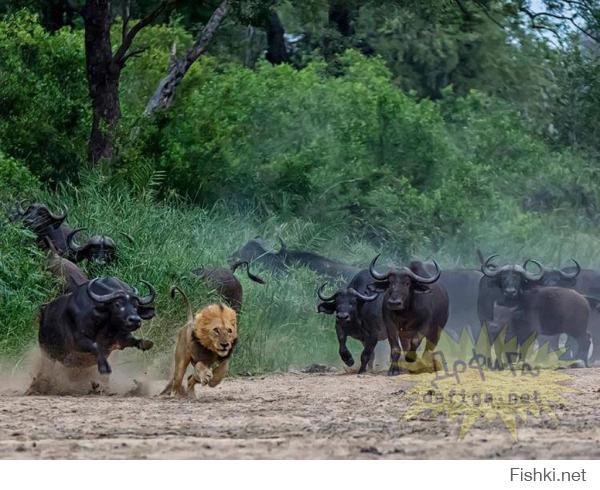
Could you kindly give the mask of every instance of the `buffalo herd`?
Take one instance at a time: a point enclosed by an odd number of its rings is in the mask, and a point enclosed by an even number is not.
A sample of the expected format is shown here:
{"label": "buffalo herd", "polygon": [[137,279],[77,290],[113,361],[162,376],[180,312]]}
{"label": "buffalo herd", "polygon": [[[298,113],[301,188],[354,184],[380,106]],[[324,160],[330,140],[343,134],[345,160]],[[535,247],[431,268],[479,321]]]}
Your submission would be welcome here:
{"label": "buffalo herd", "polygon": [[[336,291],[325,293],[327,282],[318,288],[317,312],[334,316],[340,358],[349,367],[355,362],[346,343],[350,336],[363,345],[358,373],[363,373],[372,367],[375,347],[379,341],[387,340],[390,347],[389,375],[398,375],[411,365],[410,372],[438,370],[434,353],[443,330],[457,340],[465,330],[475,341],[484,325],[492,339],[503,330],[508,338],[516,338],[523,357],[533,337],[549,336],[556,347],[560,335],[566,334],[570,344],[566,355],[587,365],[593,355],[592,340],[600,335],[600,316],[597,309],[600,296],[600,272],[583,268],[573,259],[573,266],[562,269],[548,269],[538,261],[529,258],[522,264],[499,264],[495,254],[485,259],[479,251],[480,269],[453,269],[442,271],[437,262],[412,261],[406,266],[377,266],[378,256],[365,268],[356,267],[309,252],[290,249],[281,241],[277,251],[259,237],[255,237],[233,253],[228,267],[204,267],[192,271],[193,276],[203,281],[217,293],[238,313],[242,308],[242,285],[235,275],[237,269],[244,267],[250,280],[263,285],[264,280],[250,271],[250,266],[257,266],[276,275],[285,274],[291,267],[305,267],[337,284]],[[65,366],[84,367],[96,366],[98,373],[106,375],[112,371],[107,359],[113,350],[133,347],[144,351],[153,347],[153,342],[133,336],[144,321],[154,317],[156,292],[152,285],[143,280],[149,294],[142,296],[137,289],[115,277],[88,278],[78,265],[85,259],[101,267],[118,260],[117,244],[110,236],[97,234],[83,241],[78,240],[85,228],[71,228],[66,222],[67,212],[53,213],[46,204],[36,203],[25,206],[22,201],[10,217],[33,232],[39,246],[48,252],[47,269],[61,280],[63,289],[58,297],[41,308],[39,327],[39,346],[48,358]],[[30,388],[30,393],[44,391],[41,372]],[[132,245],[134,239],[126,233],[120,232]],[[419,358],[417,351],[424,341],[424,350]]]}

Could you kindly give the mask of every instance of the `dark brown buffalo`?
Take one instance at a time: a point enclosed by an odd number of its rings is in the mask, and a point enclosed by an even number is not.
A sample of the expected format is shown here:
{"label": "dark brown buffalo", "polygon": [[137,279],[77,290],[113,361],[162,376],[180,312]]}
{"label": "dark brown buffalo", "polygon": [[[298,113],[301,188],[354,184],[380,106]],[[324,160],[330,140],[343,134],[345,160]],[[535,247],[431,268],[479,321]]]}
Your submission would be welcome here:
{"label": "dark brown buffalo", "polygon": [[79,286],[85,283],[89,280],[88,278],[79,267],[69,260],[59,255],[52,242],[49,238],[46,237],[47,244],[49,249],[48,257],[46,263],[46,268],[61,281],[63,288],[63,292],[73,291]]}
{"label": "dark brown buffalo", "polygon": [[256,262],[261,264],[268,269],[275,272],[279,272],[284,271],[291,267],[306,267],[324,276],[334,279],[342,279],[349,282],[360,270],[359,268],[334,260],[325,257],[316,253],[292,249],[288,249],[280,239],[280,250],[276,252],[272,248],[268,247],[264,241],[257,236],[255,239],[251,240],[233,254],[230,260],[230,264],[239,261]]}
{"label": "dark brown buffalo", "polygon": [[194,270],[192,273],[206,281],[209,286],[214,288],[219,295],[223,298],[226,303],[230,306],[238,313],[241,311],[243,296],[243,290],[240,282],[234,274],[237,269],[241,266],[245,266],[249,279],[260,284],[264,284],[264,280],[260,277],[253,274],[250,271],[248,262],[241,261],[233,264],[230,268],[216,267],[204,267]]}
{"label": "dark brown buffalo", "polygon": [[[95,235],[90,238],[82,245],[78,245],[75,241],[75,236],[87,228],[78,228],[70,233],[67,238],[67,245],[69,252],[69,257],[73,262],[78,263],[84,260],[87,260],[99,265],[106,265],[111,263],[116,260],[116,256],[117,251],[115,242],[111,237],[103,235]],[[123,232],[119,232],[124,236],[133,244],[133,237]]]}
{"label": "dark brown buffalo", "polygon": [[590,269],[582,269],[579,264],[575,259],[571,259],[575,265],[560,269],[556,268],[552,269],[543,268],[544,272],[541,284],[545,286],[554,286],[571,288],[585,296],[591,307],[591,312],[589,322],[589,328],[593,341],[594,348],[590,360],[600,359],[600,312],[598,308],[600,305],[600,272]]}
{"label": "dark brown buffalo", "polygon": [[[357,274],[346,287],[337,291],[332,296],[323,296],[324,283],[317,292],[320,301],[317,308],[318,312],[331,315],[335,314],[336,322],[336,332],[339,344],[339,354],[344,363],[348,366],[354,365],[354,360],[346,344],[348,336],[354,338],[363,343],[363,351],[361,355],[361,362],[358,374],[365,373],[367,366],[372,367],[374,349],[378,341],[387,339],[387,333],[380,318],[376,321],[367,321],[363,314],[363,310],[367,303],[374,302],[383,296],[369,291],[368,286],[374,282],[368,270],[366,269]],[[378,308],[380,312],[380,303]]]}
{"label": "dark brown buffalo", "polygon": [[442,272],[434,260],[435,274],[430,277],[421,262],[412,262],[410,267],[389,270],[384,274],[377,272],[374,268],[379,255],[371,262],[369,270],[375,282],[369,287],[382,295],[381,308],[381,315],[387,334],[391,349],[391,362],[388,375],[400,375],[399,361],[401,353],[399,338],[405,353],[405,361],[416,362],[416,351],[423,338],[427,339],[423,359],[427,365],[431,361],[431,368],[436,369],[431,354],[435,348],[448,318],[449,306],[448,295],[444,287],[437,282]]}
{"label": "dark brown buffalo", "polygon": [[540,286],[526,291],[521,296],[519,304],[513,307],[496,308],[496,317],[490,325],[493,334],[498,334],[493,331],[508,326],[507,340],[516,337],[517,343],[521,350],[520,354],[523,359],[526,355],[527,347],[535,337],[542,335],[557,337],[563,333],[576,340],[578,349],[574,356],[588,365],[588,355],[591,343],[591,337],[588,330],[588,322],[590,314],[590,307],[586,298],[575,290],[569,288]]}
{"label": "dark brown buffalo", "polygon": [[272,272],[278,273],[284,271],[288,268],[284,263],[283,258],[274,250],[260,237],[256,237],[250,240],[243,246],[232,254],[229,259],[230,266],[240,262],[245,262],[253,264],[259,264],[264,268]]}
{"label": "dark brown buffalo", "polygon": [[299,266],[306,267],[324,276],[334,279],[341,279],[349,281],[360,272],[359,268],[310,252],[298,250],[289,250],[281,240],[281,247],[278,254],[282,259],[285,265],[289,267],[295,267]]}
{"label": "dark brown buffalo", "polygon": [[136,290],[115,277],[95,278],[75,288],[72,292],[63,295],[42,307],[40,316],[39,343],[42,350],[48,357],[66,366],[82,368],[96,365],[100,374],[108,374],[112,371],[107,359],[113,350],[131,347],[146,350],[152,347],[152,342],[134,338],[133,332],[141,327],[142,319],[151,319],[155,313],[153,305],[155,290],[150,284],[146,283],[150,290],[150,295],[141,298]]}
{"label": "dark brown buffalo", "polygon": [[64,223],[66,216],[66,212],[60,214],[56,214],[49,210],[47,205],[40,203],[34,203],[23,209],[22,203],[18,206],[17,218],[22,220],[24,225],[37,235],[38,245],[43,248],[47,248],[47,239],[51,241],[59,255],[63,255],[67,253],[68,249],[67,244],[67,237],[72,230]]}
{"label": "dark brown buffalo", "polygon": [[521,297],[528,290],[539,285],[543,276],[543,266],[533,259],[529,260],[540,268],[540,273],[530,272],[520,265],[512,264],[501,266],[491,263],[497,255],[492,255],[485,260],[481,268],[483,275],[479,283],[477,304],[480,323],[488,326],[494,319],[494,305],[513,307],[518,306]]}

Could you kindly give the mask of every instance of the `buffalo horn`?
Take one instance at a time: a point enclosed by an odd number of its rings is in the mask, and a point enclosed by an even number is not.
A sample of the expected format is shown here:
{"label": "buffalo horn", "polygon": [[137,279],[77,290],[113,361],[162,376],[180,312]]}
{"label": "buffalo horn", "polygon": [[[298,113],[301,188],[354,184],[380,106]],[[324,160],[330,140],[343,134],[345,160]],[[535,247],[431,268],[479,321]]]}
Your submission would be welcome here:
{"label": "buffalo horn", "polygon": [[67,245],[68,247],[71,251],[76,253],[81,251],[84,247],[83,246],[79,246],[74,242],[74,238],[76,234],[82,231],[86,230],[86,228],[77,228],[70,233],[67,238]]}
{"label": "buffalo horn", "polygon": [[376,271],[374,269],[376,261],[377,261],[381,254],[377,254],[371,262],[369,268],[370,273],[373,278],[381,281],[386,280],[389,278],[390,273],[385,274],[381,274]]}
{"label": "buffalo horn", "polygon": [[103,295],[99,295],[93,292],[92,289],[93,285],[100,279],[96,278],[88,283],[86,290],[91,299],[95,301],[100,303],[104,303],[109,302],[119,297],[122,297],[127,295],[126,291],[120,290],[114,291],[110,293]]}
{"label": "buffalo horn", "polygon": [[428,277],[421,276],[417,274],[408,267],[404,267],[403,270],[414,280],[420,283],[426,284],[430,284],[436,282],[440,278],[441,274],[441,270],[437,262],[433,259],[433,263],[436,269],[436,272],[434,276]]}
{"label": "buffalo horn", "polygon": [[348,292],[354,296],[364,301],[369,302],[374,300],[378,297],[379,293],[374,293],[371,295],[362,294],[355,289],[353,288],[348,288]]}
{"label": "buffalo horn", "polygon": [[323,296],[323,291],[327,283],[325,283],[318,289],[317,294],[319,298],[319,299],[325,302],[329,302],[334,300],[338,293],[337,292],[332,295],[333,296],[327,297]]}
{"label": "buffalo horn", "polygon": [[573,258],[571,258],[571,261],[575,264],[576,268],[576,271],[572,273],[569,273],[562,270],[559,270],[560,275],[565,279],[574,279],[578,276],[581,271],[581,268],[578,262]]}
{"label": "buffalo horn", "polygon": [[52,219],[56,220],[57,221],[63,221],[65,220],[67,216],[67,212],[66,210],[61,214],[60,215],[52,213],[48,208],[48,212]]}
{"label": "buffalo horn", "polygon": [[495,258],[499,256],[498,254],[494,254],[490,256],[489,256],[482,265],[481,267],[481,271],[485,276],[489,277],[493,277],[497,275],[500,271],[500,269],[494,264],[490,264],[491,261]]}
{"label": "buffalo horn", "polygon": [[528,259],[525,264],[530,262],[538,266],[539,270],[538,274],[536,274],[529,272],[524,268],[523,268],[522,272],[526,279],[530,281],[535,282],[541,280],[544,274],[545,270],[541,263],[534,259]]}
{"label": "buffalo horn", "polygon": [[148,282],[144,280],[140,281],[145,284],[149,290],[149,295],[146,296],[142,298],[138,298],[139,300],[140,305],[147,305],[153,303],[155,299],[156,295],[156,291],[154,287]]}

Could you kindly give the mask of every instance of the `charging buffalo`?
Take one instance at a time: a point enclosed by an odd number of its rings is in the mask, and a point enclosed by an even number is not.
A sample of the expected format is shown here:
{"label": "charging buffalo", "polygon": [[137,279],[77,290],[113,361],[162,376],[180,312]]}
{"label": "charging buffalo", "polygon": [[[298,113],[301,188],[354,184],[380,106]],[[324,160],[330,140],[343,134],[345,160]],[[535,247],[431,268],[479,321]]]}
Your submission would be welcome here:
{"label": "charging buffalo", "polygon": [[63,292],[73,291],[79,286],[87,282],[88,278],[78,266],[69,260],[60,256],[53,243],[47,236],[46,238],[47,245],[49,249],[49,254],[46,263],[46,268],[61,281],[63,288]]}
{"label": "charging buffalo", "polygon": [[560,269],[556,268],[550,269],[544,268],[543,278],[540,283],[545,286],[554,286],[571,288],[584,295],[590,304],[591,308],[591,312],[589,320],[589,330],[592,336],[594,346],[598,346],[593,351],[591,357],[591,361],[600,359],[600,311],[597,309],[600,304],[600,272],[592,269],[581,268],[579,264],[575,259],[571,259],[574,265]]}
{"label": "charging buffalo", "polygon": [[75,288],[71,293],[63,295],[42,307],[39,332],[39,343],[42,350],[49,358],[69,367],[88,367],[96,365],[100,374],[110,374],[111,368],[107,359],[113,350],[135,347],[141,350],[148,350],[154,345],[151,341],[134,338],[133,332],[141,327],[142,319],[151,319],[155,314],[153,303],[155,298],[155,290],[150,284],[144,281],[151,292],[147,297],[140,297],[138,291],[115,277],[95,278]]}
{"label": "charging buffalo", "polygon": [[[339,354],[344,363],[348,366],[354,365],[354,360],[346,345],[347,338],[351,337],[360,341],[363,345],[359,375],[367,370],[367,366],[372,367],[374,349],[378,341],[387,339],[387,334],[380,316],[375,315],[375,321],[367,321],[362,312],[370,302],[376,302],[380,294],[369,291],[367,286],[374,281],[366,268],[355,276],[346,287],[337,291],[332,296],[323,296],[324,283],[317,292],[320,301],[317,308],[318,312],[331,315],[335,314],[336,324],[336,332],[339,344]],[[379,304],[374,307],[380,311],[380,299]]]}
{"label": "charging buffalo", "polygon": [[521,296],[518,305],[513,307],[496,307],[495,312],[496,317],[490,325],[491,335],[496,335],[501,328],[507,327],[507,339],[516,338],[521,358],[525,357],[528,347],[536,337],[541,335],[553,337],[557,340],[559,335],[566,334],[577,342],[578,350],[573,353],[573,357],[580,359],[588,366],[588,355],[591,343],[591,337],[588,330],[588,321],[590,314],[590,307],[585,297],[573,289],[552,286],[548,287],[541,286],[525,291]]}
{"label": "charging buffalo", "polygon": [[[78,263],[85,260],[101,265],[106,265],[112,263],[116,258],[116,245],[114,241],[111,237],[103,235],[95,235],[90,238],[82,245],[75,243],[75,236],[87,228],[78,228],[70,233],[67,238],[67,245],[69,253],[69,257],[73,262]],[[130,243],[134,242],[132,237],[126,233],[119,232],[128,239]]]}
{"label": "charging buffalo", "polygon": [[47,240],[51,241],[59,255],[63,255],[68,252],[67,241],[67,237],[72,230],[64,223],[67,216],[66,211],[61,214],[56,214],[49,210],[47,205],[40,203],[33,203],[23,210],[23,200],[18,207],[16,218],[22,220],[24,225],[36,234],[39,246],[43,248],[47,248]]}
{"label": "charging buffalo", "polygon": [[510,307],[518,306],[520,298],[527,290],[540,284],[543,277],[543,266],[537,261],[529,259],[531,263],[536,264],[540,270],[537,274],[527,271],[523,266],[510,264],[502,266],[498,266],[491,261],[499,255],[492,255],[485,260],[481,268],[483,275],[479,283],[478,294],[478,313],[481,324],[489,325],[494,319],[494,304]]}
{"label": "charging buffalo", "polygon": [[427,340],[422,360],[427,364],[432,363],[427,368],[437,369],[431,354],[435,348],[448,318],[449,302],[446,289],[437,282],[442,272],[434,260],[435,274],[429,277],[425,268],[421,262],[412,262],[409,267],[389,270],[383,274],[376,271],[375,265],[379,255],[371,261],[369,270],[374,282],[369,288],[382,294],[381,312],[391,349],[391,362],[388,375],[398,375],[400,371],[399,361],[401,352],[399,337],[405,354],[405,361],[416,362],[416,351],[423,338]]}
{"label": "charging buffalo", "polygon": [[316,253],[292,249],[288,249],[284,243],[280,239],[280,249],[276,251],[266,245],[264,241],[257,236],[255,239],[251,240],[233,254],[230,260],[231,264],[237,261],[258,262],[271,271],[278,272],[284,271],[290,267],[306,267],[324,276],[334,279],[342,279],[349,282],[360,270],[359,268],[334,260],[325,257]]}
{"label": "charging buffalo", "polygon": [[216,291],[225,301],[230,306],[238,313],[241,311],[243,296],[243,291],[241,283],[234,274],[239,267],[245,266],[247,275],[251,280],[260,284],[264,284],[264,280],[260,277],[251,273],[248,261],[240,261],[231,265],[231,268],[215,267],[204,267],[194,270],[193,274],[206,281],[209,286],[213,287]]}

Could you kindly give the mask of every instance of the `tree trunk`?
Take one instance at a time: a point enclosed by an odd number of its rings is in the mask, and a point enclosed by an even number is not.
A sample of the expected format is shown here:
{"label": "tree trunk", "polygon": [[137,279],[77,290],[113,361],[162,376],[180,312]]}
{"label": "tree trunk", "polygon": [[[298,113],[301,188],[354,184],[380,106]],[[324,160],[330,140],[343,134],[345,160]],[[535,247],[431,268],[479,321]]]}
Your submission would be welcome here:
{"label": "tree trunk", "polygon": [[114,132],[121,115],[118,91],[121,65],[114,62],[112,51],[110,32],[111,21],[110,0],[88,0],[81,13],[84,20],[85,34],[86,69],[89,93],[92,103],[92,128],[88,143],[88,159],[90,163],[97,164],[104,159],[111,159],[113,155],[113,142]]}
{"label": "tree trunk", "polygon": [[214,12],[206,25],[201,31],[193,45],[182,59],[172,60],[167,71],[167,75],[161,80],[155,92],[148,102],[144,112],[145,115],[150,115],[160,109],[166,109],[172,104],[176,90],[187,72],[192,65],[206,50],[223,20],[227,15],[230,9],[230,0],[222,0],[220,4]]}
{"label": "tree trunk", "polygon": [[266,59],[273,64],[279,64],[289,62],[289,54],[286,47],[284,35],[285,31],[278,15],[276,11],[272,10],[268,15],[266,21],[266,28],[268,48],[267,50]]}

